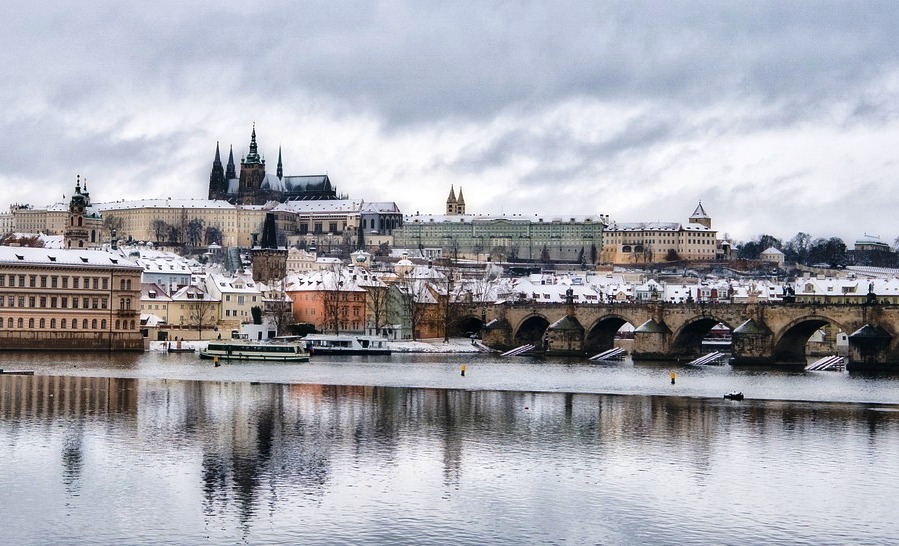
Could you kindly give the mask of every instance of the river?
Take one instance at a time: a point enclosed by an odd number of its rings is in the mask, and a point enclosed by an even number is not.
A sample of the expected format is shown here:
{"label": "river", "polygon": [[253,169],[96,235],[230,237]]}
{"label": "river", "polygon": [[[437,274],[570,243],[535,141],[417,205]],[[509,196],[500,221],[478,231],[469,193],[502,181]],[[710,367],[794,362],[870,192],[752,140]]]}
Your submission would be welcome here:
{"label": "river", "polygon": [[[725,365],[696,368],[659,363],[587,363],[582,360],[503,358],[465,354],[399,354],[388,357],[318,357],[306,365],[244,364],[217,367],[186,354],[94,355],[7,353],[1,367],[35,370],[36,376],[0,375],[0,519],[5,544],[410,543],[419,543],[792,544],[899,543],[894,479],[899,473],[899,381],[896,377],[733,368]],[[747,394],[743,402],[723,400],[722,393],[735,389]]]}

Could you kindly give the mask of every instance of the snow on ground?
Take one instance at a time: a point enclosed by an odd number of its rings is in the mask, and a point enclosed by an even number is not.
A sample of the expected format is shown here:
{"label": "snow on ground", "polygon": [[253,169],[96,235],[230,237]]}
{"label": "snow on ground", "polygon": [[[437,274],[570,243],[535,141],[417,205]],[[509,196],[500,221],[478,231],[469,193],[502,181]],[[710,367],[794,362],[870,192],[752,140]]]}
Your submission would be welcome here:
{"label": "snow on ground", "polygon": [[[391,341],[387,343],[393,352],[402,353],[462,353],[483,352],[489,350],[478,342],[476,346],[469,338],[452,338],[445,344],[442,338],[436,338],[414,341]],[[178,342],[151,341],[149,351],[165,352],[169,344],[174,350]],[[198,350],[205,349],[210,340],[200,341],[181,341],[181,349],[192,348]]]}

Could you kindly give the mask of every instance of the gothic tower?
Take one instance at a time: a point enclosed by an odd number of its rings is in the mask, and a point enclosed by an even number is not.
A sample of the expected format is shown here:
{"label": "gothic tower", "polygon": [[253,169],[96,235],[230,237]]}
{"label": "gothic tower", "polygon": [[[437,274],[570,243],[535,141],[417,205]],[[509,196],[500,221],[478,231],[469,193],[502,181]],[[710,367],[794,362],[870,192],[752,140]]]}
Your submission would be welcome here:
{"label": "gothic tower", "polygon": [[260,246],[253,248],[251,252],[252,256],[252,263],[253,279],[258,282],[270,282],[283,279],[287,273],[286,267],[288,252],[287,247],[278,247],[275,213],[266,213]]}
{"label": "gothic tower", "polygon": [[451,184],[451,189],[448,197],[446,201],[446,215],[456,215],[456,209],[457,201],[454,190]]}
{"label": "gothic tower", "polygon": [[233,144],[230,148],[228,164],[225,173],[225,180],[228,181],[237,178],[236,171],[233,154]]}
{"label": "gothic tower", "polygon": [[263,204],[258,202],[261,199],[260,194],[261,185],[265,176],[265,160],[259,155],[256,140],[255,126],[254,124],[251,136],[250,148],[248,153],[241,162],[238,191],[238,197],[237,202],[244,205]]}
{"label": "gothic tower", "polygon": [[463,195],[461,185],[460,189],[456,203],[456,214],[461,215],[465,215],[465,203]]}
{"label": "gothic tower", "polygon": [[208,198],[211,200],[226,199],[227,187],[227,183],[223,166],[220,157],[219,143],[217,141],[214,161],[210,175],[209,190],[209,194]]}
{"label": "gothic tower", "polygon": [[279,146],[279,148],[277,168],[276,174],[279,180],[283,180],[283,168],[282,161],[281,146]]}

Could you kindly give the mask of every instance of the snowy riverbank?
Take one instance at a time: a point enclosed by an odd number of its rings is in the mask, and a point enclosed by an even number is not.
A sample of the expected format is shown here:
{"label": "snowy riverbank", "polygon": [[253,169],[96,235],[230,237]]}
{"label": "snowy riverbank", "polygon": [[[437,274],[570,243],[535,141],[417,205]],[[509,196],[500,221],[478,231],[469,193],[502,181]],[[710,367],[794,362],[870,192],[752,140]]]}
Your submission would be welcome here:
{"label": "snowy riverbank", "polygon": [[[440,338],[414,341],[392,341],[387,344],[394,353],[465,353],[488,352],[489,350],[479,344],[474,346],[469,338],[451,338],[447,343]],[[168,342],[155,341],[150,342],[149,351],[165,352],[170,345],[175,350],[177,341]],[[203,350],[208,344],[210,340],[200,341],[182,341],[180,346],[182,350],[187,349]]]}

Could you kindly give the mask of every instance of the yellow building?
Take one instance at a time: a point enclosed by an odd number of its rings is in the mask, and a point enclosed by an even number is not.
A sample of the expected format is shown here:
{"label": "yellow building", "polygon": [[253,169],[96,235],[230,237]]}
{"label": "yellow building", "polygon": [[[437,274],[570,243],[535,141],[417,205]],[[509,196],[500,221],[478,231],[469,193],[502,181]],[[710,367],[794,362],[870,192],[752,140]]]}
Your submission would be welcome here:
{"label": "yellow building", "polygon": [[[180,242],[190,242],[193,221],[199,221],[199,240],[197,246],[215,243],[224,246],[251,247],[253,233],[261,233],[266,211],[265,206],[237,206],[222,200],[178,199],[156,199],[150,200],[120,201],[93,205],[108,219],[113,218],[122,225],[117,235],[121,238],[130,237],[135,240],[155,242],[171,242],[174,236]],[[217,231],[222,240],[207,240],[207,236],[212,236]]]}
{"label": "yellow building", "polygon": [[712,261],[718,258],[719,246],[716,231],[712,229],[712,221],[700,203],[686,224],[667,222],[621,223],[609,221],[603,234],[603,242],[600,263],[612,264],[658,263],[667,261],[678,260]]}
{"label": "yellow building", "polygon": [[118,255],[94,250],[53,250],[41,248],[0,247],[0,347],[5,349],[76,350],[143,350],[143,341],[140,331],[139,309],[141,268]]}

